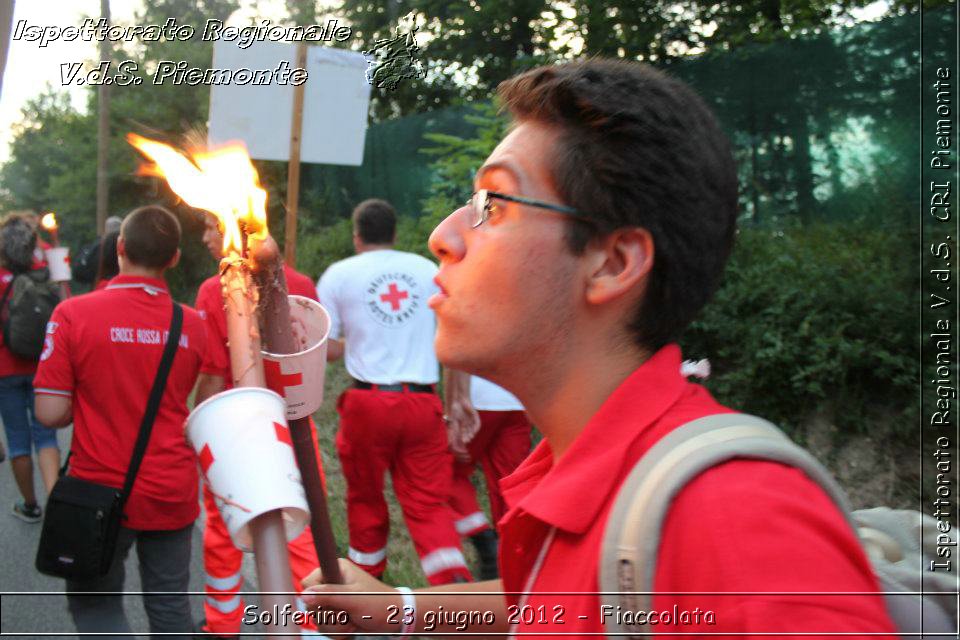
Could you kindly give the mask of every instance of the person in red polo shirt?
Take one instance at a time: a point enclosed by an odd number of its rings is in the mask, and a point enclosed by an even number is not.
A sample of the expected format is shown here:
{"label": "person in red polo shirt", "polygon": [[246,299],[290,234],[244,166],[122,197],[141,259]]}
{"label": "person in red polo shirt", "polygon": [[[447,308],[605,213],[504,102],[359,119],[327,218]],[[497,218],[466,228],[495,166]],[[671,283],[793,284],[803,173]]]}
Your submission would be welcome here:
{"label": "person in red polo shirt", "polygon": [[[243,554],[233,543],[217,508],[215,498],[205,483],[203,489],[206,520],[204,533],[205,599],[204,605],[205,619],[203,631],[222,636],[232,636],[239,633],[245,604],[239,593],[243,583],[241,568]],[[227,343],[226,318],[219,273],[204,281],[198,291],[195,307],[205,320],[209,337],[207,354],[202,369],[195,400],[197,404],[217,393],[232,387],[232,377]],[[301,585],[300,580],[311,572],[318,563],[311,530],[308,526],[299,536],[288,544],[289,558],[295,586],[299,590]],[[316,293],[311,279],[284,264],[284,270],[289,294],[304,296],[316,300]],[[215,217],[206,214],[203,241],[214,258],[219,261],[222,256],[223,237]],[[317,459],[322,473],[322,463],[317,450]],[[315,425],[311,422],[316,443]]]}
{"label": "person in red polo shirt", "polygon": [[[51,428],[74,424],[68,475],[117,488],[122,487],[151,387],[157,371],[172,316],[172,301],[163,274],[179,261],[180,224],[174,215],[160,206],[146,206],[129,213],[123,224],[117,246],[120,272],[105,289],[66,300],[56,307],[47,329],[47,342],[34,380],[37,418]],[[123,563],[132,545],[136,541],[143,591],[167,593],[143,598],[152,632],[192,633],[191,611],[188,597],[190,546],[193,523],[199,514],[197,459],[184,437],[183,426],[188,413],[187,400],[197,379],[206,348],[204,321],[192,309],[184,308],[182,333],[145,454],[125,510],[114,562],[106,576],[88,581],[67,580],[68,606],[79,632],[130,632],[120,595],[90,592],[123,592]]]}
{"label": "person in red polo shirt", "polygon": [[[517,470],[500,483],[508,511],[500,523],[500,581],[444,587],[461,595],[394,591],[342,560],[346,585],[323,585],[318,571],[305,598],[309,605],[348,610],[353,624],[367,630],[410,633],[425,629],[428,612],[491,611],[492,624],[471,624],[469,632],[578,636],[600,635],[604,630],[597,575],[602,538],[616,492],[639,457],[663,436],[689,420],[730,411],[680,374],[681,351],[674,342],[715,291],[733,241],[737,211],[737,174],[728,142],[706,104],[684,84],[640,63],[592,59],[532,69],[499,85],[500,98],[514,118],[513,126],[476,174],[473,198],[437,226],[428,243],[442,265],[436,279],[441,291],[429,301],[437,316],[436,351],[443,364],[487,378],[515,394],[545,437]],[[821,488],[797,469],[773,463],[740,459],[724,463],[700,475],[678,493],[666,517],[654,575],[653,610],[687,612],[683,625],[651,625],[649,631],[699,636],[839,633],[864,637],[895,633],[877,580],[853,530]],[[416,609],[407,621],[388,615],[391,606]],[[455,615],[433,629],[437,634],[455,630]],[[356,597],[353,591],[383,591],[381,597]]]}

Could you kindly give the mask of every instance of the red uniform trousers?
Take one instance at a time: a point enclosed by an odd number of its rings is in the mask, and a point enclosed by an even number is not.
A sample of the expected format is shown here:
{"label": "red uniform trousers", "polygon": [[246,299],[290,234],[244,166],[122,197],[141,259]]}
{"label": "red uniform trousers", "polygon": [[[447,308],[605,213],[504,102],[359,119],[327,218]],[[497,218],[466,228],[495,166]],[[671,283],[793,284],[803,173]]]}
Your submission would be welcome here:
{"label": "red uniform trousers", "polygon": [[502,518],[506,510],[499,484],[500,479],[512,473],[529,454],[531,445],[530,433],[531,426],[525,412],[521,410],[507,411],[491,411],[479,410],[481,425],[477,433],[466,447],[471,458],[470,462],[455,461],[454,478],[450,504],[458,518],[455,522],[456,531],[462,536],[471,536],[490,526],[477,500],[476,491],[471,479],[476,464],[480,464],[485,477],[492,517],[495,524]]}
{"label": "red uniform trousers", "polygon": [[350,538],[349,559],[370,573],[379,577],[386,567],[386,550],[389,528],[388,508],[384,496],[384,474],[389,470],[396,495],[427,580],[433,585],[472,579],[461,551],[459,537],[453,525],[454,515],[448,503],[452,477],[452,457],[448,451],[441,403],[436,394],[348,389],[338,399],[340,426],[336,441],[347,485],[347,504]]}
{"label": "red uniform trousers", "polygon": [[[205,482],[203,488],[206,519],[203,542],[206,596],[204,606],[206,621],[204,631],[219,635],[234,635],[239,633],[245,604],[239,592],[243,583],[241,569],[243,553],[235,547],[219,512],[213,495]],[[304,590],[300,581],[319,566],[309,525],[298,537],[288,543],[289,562],[294,583],[293,589],[298,592]],[[322,464],[317,447],[316,427],[311,418],[311,428],[314,434],[313,440],[321,475],[325,487]],[[315,629],[315,625],[309,619],[306,628]],[[297,607],[302,610],[306,609],[297,598]]]}

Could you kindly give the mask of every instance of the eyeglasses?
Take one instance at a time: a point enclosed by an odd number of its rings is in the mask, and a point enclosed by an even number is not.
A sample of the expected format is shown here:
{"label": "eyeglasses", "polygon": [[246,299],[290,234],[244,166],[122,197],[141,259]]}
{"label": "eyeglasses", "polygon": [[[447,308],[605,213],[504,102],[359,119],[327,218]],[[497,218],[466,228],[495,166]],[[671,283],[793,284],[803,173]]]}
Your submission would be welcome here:
{"label": "eyeglasses", "polygon": [[474,193],[470,200],[466,204],[471,207],[471,227],[476,228],[489,219],[492,206],[491,199],[495,198],[526,205],[546,209],[589,221],[588,217],[574,208],[519,196],[514,196],[481,189]]}

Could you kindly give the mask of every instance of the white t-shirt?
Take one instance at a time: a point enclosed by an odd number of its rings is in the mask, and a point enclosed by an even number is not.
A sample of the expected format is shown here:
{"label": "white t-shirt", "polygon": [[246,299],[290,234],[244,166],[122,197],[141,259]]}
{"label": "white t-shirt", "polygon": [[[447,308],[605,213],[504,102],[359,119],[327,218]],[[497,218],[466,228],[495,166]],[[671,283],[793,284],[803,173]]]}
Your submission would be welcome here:
{"label": "white t-shirt", "polygon": [[523,410],[523,406],[517,398],[505,389],[483,378],[471,375],[470,388],[471,403],[476,410],[497,411],[504,411]]}
{"label": "white t-shirt", "polygon": [[434,351],[435,315],[427,305],[428,298],[439,290],[433,279],[439,269],[434,263],[416,254],[386,249],[364,252],[331,265],[320,278],[317,287],[318,298],[331,316],[331,338],[345,339],[345,363],[348,373],[356,379],[376,384],[392,384],[402,382],[433,384],[438,381],[438,363]]}

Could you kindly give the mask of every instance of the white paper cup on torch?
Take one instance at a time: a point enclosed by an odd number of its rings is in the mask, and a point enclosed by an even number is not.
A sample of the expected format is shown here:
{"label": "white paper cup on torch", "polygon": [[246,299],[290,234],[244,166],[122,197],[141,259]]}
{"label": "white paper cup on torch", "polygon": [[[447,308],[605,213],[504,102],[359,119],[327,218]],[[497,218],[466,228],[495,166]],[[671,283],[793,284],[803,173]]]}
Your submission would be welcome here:
{"label": "white paper cup on torch", "polygon": [[252,551],[252,538],[247,524],[254,518],[269,511],[281,510],[288,541],[297,537],[309,522],[309,512],[284,413],[285,407],[283,399],[273,391],[257,387],[240,387],[217,394],[197,406],[188,417],[186,428],[187,436],[198,455],[202,472],[216,498],[220,513],[236,546],[245,551]]}
{"label": "white paper cup on torch", "polygon": [[286,403],[286,416],[289,421],[308,417],[322,405],[326,362],[327,344],[330,328],[330,318],[328,312],[318,302],[303,296],[289,295],[290,317],[299,350],[292,354],[278,354],[262,352],[267,383],[270,389],[284,396]]}
{"label": "white paper cup on torch", "polygon": [[44,250],[44,254],[50,274],[50,280],[54,282],[69,282],[72,278],[72,272],[69,263],[69,247],[52,247]]}

